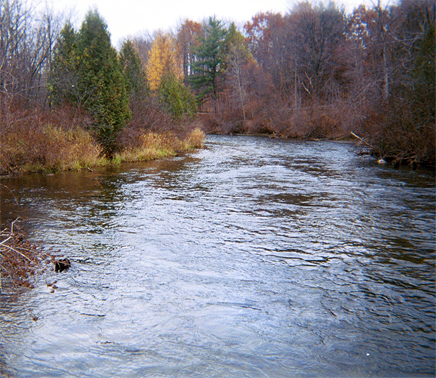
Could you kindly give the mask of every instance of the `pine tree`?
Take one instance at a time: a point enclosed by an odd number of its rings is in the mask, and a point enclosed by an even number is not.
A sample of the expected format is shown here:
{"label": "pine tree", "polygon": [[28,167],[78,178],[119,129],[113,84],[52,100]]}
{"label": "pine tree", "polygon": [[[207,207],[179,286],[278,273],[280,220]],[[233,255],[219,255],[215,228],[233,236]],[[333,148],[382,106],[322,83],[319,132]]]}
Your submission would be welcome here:
{"label": "pine tree", "polygon": [[142,62],[132,41],[128,40],[122,44],[120,55],[120,61],[122,66],[124,79],[126,84],[126,88],[131,100],[145,100],[148,94],[149,90],[146,79],[145,73],[143,69]]}
{"label": "pine tree", "polygon": [[77,60],[78,56],[77,51],[77,34],[70,23],[67,22],[61,31],[54,52],[54,56],[48,84],[50,100],[50,103],[59,105],[64,102],[73,103],[79,102],[79,94],[77,90],[78,73],[77,72]]}
{"label": "pine tree", "polygon": [[129,97],[127,93],[121,65],[116,51],[111,45],[110,36],[107,30],[107,26],[97,11],[89,11],[78,34],[78,52],[79,56],[78,69],[78,84],[84,106],[88,110],[95,120],[94,127],[96,133],[105,150],[106,154],[110,156],[115,148],[115,139],[118,132],[123,128],[130,118],[131,114],[129,108]]}
{"label": "pine tree", "polygon": [[219,75],[223,70],[223,49],[227,31],[220,20],[210,17],[207,25],[204,26],[205,32],[205,36],[201,38],[199,47],[195,49],[196,60],[192,65],[193,76],[190,77],[190,81],[193,87],[199,91],[198,100],[201,101],[207,96],[217,97],[218,93],[218,84],[217,79]]}
{"label": "pine tree", "polygon": [[436,83],[435,60],[435,26],[430,24],[422,39],[415,62],[414,68],[412,72],[412,76],[414,85],[414,96],[416,100],[421,106],[415,106],[415,110],[420,116],[419,122],[431,124],[434,128],[435,114],[435,91]]}

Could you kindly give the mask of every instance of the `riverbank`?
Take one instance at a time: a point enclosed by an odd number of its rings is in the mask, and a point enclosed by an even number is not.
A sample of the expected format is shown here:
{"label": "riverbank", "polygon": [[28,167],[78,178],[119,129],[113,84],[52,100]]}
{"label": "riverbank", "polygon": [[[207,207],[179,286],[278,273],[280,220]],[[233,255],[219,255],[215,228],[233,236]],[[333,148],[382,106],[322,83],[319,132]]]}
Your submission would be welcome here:
{"label": "riverbank", "polygon": [[[37,133],[34,129],[33,139],[17,139],[17,135],[10,134],[8,138],[3,138],[1,153],[0,171],[4,175],[16,175],[30,173],[49,173],[85,169],[89,169],[106,165],[117,165],[123,162],[133,162],[148,161],[168,157],[175,156],[179,153],[191,151],[203,147],[205,135],[198,127],[189,132],[184,138],[169,132],[160,134],[151,132],[141,135],[135,148],[124,148],[111,159],[101,157],[101,148],[93,139],[90,133],[80,128],[76,128],[72,130],[63,130],[58,127],[46,126]],[[2,290],[2,277],[4,286],[33,288],[32,278],[37,272],[45,270],[50,263],[54,262],[54,258],[42,248],[28,241],[16,220],[0,232],[0,294]]]}
{"label": "riverbank", "polygon": [[207,133],[222,135],[244,134],[249,135],[264,135],[274,138],[280,138],[292,140],[354,140],[373,155],[386,161],[396,167],[403,166],[436,168],[435,150],[435,133],[434,110],[429,104],[426,115],[422,120],[411,110],[422,108],[422,104],[415,103],[407,108],[391,109],[386,105],[380,110],[357,109],[352,103],[338,102],[327,107],[317,103],[307,106],[296,111],[278,102],[272,109],[267,106],[260,107],[263,111],[258,114],[256,112],[242,119],[241,114],[237,114],[223,104],[218,103],[210,108],[220,110],[200,113],[199,117]]}
{"label": "riverbank", "polygon": [[128,162],[146,161],[173,156],[202,147],[206,135],[197,127],[183,136],[177,135],[173,132],[158,133],[154,132],[143,132],[137,139],[137,144],[133,147],[120,146],[119,151],[111,158],[102,156],[103,149],[90,132],[79,126],[68,128],[48,124],[40,127],[18,127],[3,132],[0,138],[0,143],[2,147],[0,151],[0,176],[33,173],[56,173],[64,171],[86,169]]}
{"label": "riverbank", "polygon": [[163,133],[158,133],[150,132],[139,136],[137,144],[129,148],[125,148],[121,151],[116,153],[112,162],[118,163],[125,162],[135,162],[148,161],[168,157],[175,156],[179,153],[191,151],[195,149],[202,148],[205,138],[205,133],[198,128],[195,128],[184,137],[179,137],[173,133],[169,132]]}

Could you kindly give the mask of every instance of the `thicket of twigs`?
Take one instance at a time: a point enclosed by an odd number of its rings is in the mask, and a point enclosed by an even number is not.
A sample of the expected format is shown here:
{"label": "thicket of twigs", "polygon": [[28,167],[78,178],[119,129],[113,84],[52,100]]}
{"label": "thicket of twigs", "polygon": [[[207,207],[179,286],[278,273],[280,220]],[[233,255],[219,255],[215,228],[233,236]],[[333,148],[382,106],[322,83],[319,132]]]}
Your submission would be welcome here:
{"label": "thicket of twigs", "polygon": [[50,268],[53,268],[52,263],[54,258],[49,251],[45,251],[43,247],[27,240],[25,234],[18,224],[18,218],[10,224],[9,228],[3,229],[0,233],[0,293],[3,286],[10,285],[16,288],[21,287],[33,288],[33,278],[38,272],[42,272]]}

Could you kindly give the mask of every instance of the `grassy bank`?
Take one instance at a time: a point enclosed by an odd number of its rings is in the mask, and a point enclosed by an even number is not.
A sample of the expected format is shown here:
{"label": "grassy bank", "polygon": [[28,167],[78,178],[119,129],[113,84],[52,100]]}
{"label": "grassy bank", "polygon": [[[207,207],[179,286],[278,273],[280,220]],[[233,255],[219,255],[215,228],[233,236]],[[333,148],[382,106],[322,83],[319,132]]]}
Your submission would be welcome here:
{"label": "grassy bank", "polygon": [[117,162],[133,162],[146,161],[173,156],[177,155],[177,153],[190,151],[198,148],[202,148],[205,137],[205,133],[198,128],[194,128],[186,137],[182,137],[170,132],[162,133],[148,132],[140,135],[135,146],[128,147],[115,154],[114,160]]}
{"label": "grassy bank", "polygon": [[101,149],[88,132],[80,128],[76,128],[68,130],[64,130],[58,127],[50,125],[32,130],[24,130],[21,132],[10,132],[2,136],[1,140],[0,163],[0,174],[40,172],[45,173],[69,170],[77,170],[83,168],[96,166],[104,164],[105,160],[100,157]]}
{"label": "grassy bank", "polygon": [[124,162],[144,161],[173,156],[178,153],[202,147],[205,135],[200,129],[196,128],[179,135],[173,131],[157,132],[142,130],[135,143],[126,145],[120,144],[118,151],[111,160],[102,157],[102,148],[90,131],[86,129],[87,121],[86,117],[66,112],[62,117],[58,115],[55,117],[35,112],[31,114],[27,113],[13,118],[17,121],[12,122],[2,129],[0,135],[0,175],[31,173],[33,172],[50,173],[72,170],[77,170]]}
{"label": "grassy bank", "polygon": [[87,116],[69,108],[64,108],[58,112],[41,111],[37,110],[32,111],[16,107],[9,110],[0,125],[0,174],[4,175],[9,174],[37,172],[54,172],[85,168],[104,164],[104,160],[101,156],[102,149],[90,132],[85,129],[89,121]]}

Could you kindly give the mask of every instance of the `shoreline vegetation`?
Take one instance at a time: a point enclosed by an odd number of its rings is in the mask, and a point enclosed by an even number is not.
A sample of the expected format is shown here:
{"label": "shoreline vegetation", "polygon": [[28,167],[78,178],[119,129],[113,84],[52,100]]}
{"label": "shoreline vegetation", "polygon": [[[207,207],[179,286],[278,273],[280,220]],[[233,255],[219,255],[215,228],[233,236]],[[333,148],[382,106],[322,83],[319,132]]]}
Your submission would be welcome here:
{"label": "shoreline vegetation", "polygon": [[[186,137],[180,137],[172,133],[160,134],[148,132],[140,136],[137,147],[125,148],[115,153],[112,158],[101,157],[101,148],[90,133],[80,127],[66,130],[51,125],[47,125],[38,131],[35,131],[29,144],[23,141],[15,135],[8,136],[10,141],[15,139],[18,143],[2,143],[1,153],[0,176],[6,177],[16,175],[31,173],[56,173],[73,170],[90,169],[110,165],[116,165],[126,162],[142,162],[176,156],[181,153],[188,152],[202,148],[205,136],[204,132],[197,128],[193,129]],[[38,138],[44,138],[44,142],[40,146],[35,143]]]}
{"label": "shoreline vegetation", "polygon": [[[38,112],[22,114],[19,123],[3,131],[0,137],[0,177],[30,173],[58,173],[63,171],[89,169],[109,165],[115,165],[125,162],[135,162],[146,161],[175,156],[180,153],[188,152],[202,147],[206,135],[196,124],[189,125],[183,133],[179,130],[177,133],[173,131],[155,132],[148,130],[138,130],[134,138],[125,135],[132,131],[129,127],[119,137],[121,141],[119,146],[110,157],[104,155],[102,147],[93,132],[81,126],[86,120],[78,118],[74,119],[71,113],[65,111],[61,120],[58,113],[46,115],[38,114]],[[26,122],[32,123],[31,128]]]}
{"label": "shoreline vegetation", "polygon": [[96,9],[90,10],[81,24],[74,25],[70,19],[30,0],[8,0],[0,4],[0,175],[82,169],[129,161],[141,161],[169,156],[202,146],[205,134],[250,134],[291,139],[353,139],[372,154],[397,166],[403,165],[435,167],[435,5],[433,0],[398,0],[385,6],[379,1],[368,7],[361,5],[348,14],[333,2],[326,5],[301,0],[285,13],[257,13],[241,27],[211,17],[200,23],[185,19],[172,31],[132,36],[124,41],[118,51],[112,46],[108,26]]}

